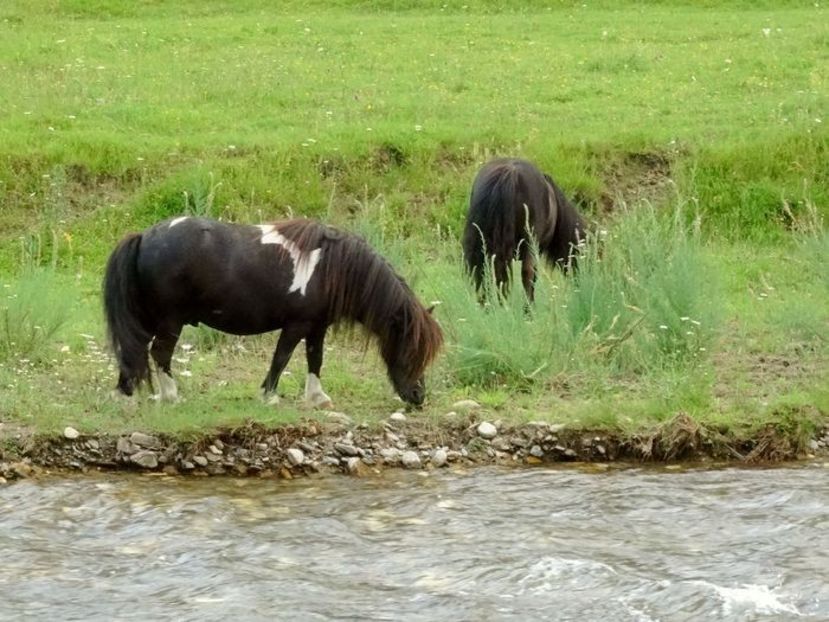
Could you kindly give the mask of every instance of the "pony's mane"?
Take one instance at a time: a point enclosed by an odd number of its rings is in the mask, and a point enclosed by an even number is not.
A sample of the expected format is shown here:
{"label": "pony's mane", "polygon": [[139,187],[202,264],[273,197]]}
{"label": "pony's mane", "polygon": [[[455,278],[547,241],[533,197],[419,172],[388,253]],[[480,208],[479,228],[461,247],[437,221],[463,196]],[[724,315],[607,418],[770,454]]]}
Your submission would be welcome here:
{"label": "pony's mane", "polygon": [[310,252],[317,248],[322,248],[320,264],[324,292],[328,302],[328,320],[332,323],[344,322],[348,323],[359,322],[378,338],[382,355],[387,364],[403,362],[406,380],[414,381],[421,377],[440,349],[443,339],[440,327],[427,309],[421,304],[403,278],[398,275],[389,263],[358,236],[338,230],[309,219],[295,219],[273,223],[282,235],[293,241],[302,252]]}

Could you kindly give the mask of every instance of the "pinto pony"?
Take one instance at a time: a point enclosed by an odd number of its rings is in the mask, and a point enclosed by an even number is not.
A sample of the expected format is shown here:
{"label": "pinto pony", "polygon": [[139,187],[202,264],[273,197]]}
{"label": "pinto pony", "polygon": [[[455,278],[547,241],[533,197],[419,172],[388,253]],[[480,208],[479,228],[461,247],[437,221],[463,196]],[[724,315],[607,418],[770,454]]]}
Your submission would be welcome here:
{"label": "pinto pony", "polygon": [[300,340],[305,339],[308,368],[304,400],[314,407],[331,406],[320,382],[324,338],[330,325],[342,322],[360,324],[376,337],[393,387],[404,401],[419,406],[424,400],[424,372],[442,345],[441,328],[394,269],[361,238],[309,220],[299,219],[260,225],[228,224],[197,217],[180,217],[159,222],[142,233],[127,235],[110,255],[103,284],[103,298],[110,339],[119,367],[118,389],[128,396],[150,376],[149,355],[155,360],[162,399],[175,399],[177,391],[169,363],[184,324],[202,324],[235,335],[251,335],[282,329],[268,372],[261,386],[268,403],[276,403],[278,380]]}
{"label": "pinto pony", "polygon": [[522,282],[529,302],[533,301],[536,272],[536,259],[531,243],[531,236],[540,254],[546,257],[548,261],[566,271],[573,265],[580,241],[584,239],[587,224],[552,179],[527,160],[509,158],[491,160],[481,169],[474,180],[462,243],[466,267],[473,280],[476,290],[480,292],[484,280],[485,264],[491,261],[494,279],[500,295],[505,294],[509,288],[510,264],[514,258],[522,262]]}

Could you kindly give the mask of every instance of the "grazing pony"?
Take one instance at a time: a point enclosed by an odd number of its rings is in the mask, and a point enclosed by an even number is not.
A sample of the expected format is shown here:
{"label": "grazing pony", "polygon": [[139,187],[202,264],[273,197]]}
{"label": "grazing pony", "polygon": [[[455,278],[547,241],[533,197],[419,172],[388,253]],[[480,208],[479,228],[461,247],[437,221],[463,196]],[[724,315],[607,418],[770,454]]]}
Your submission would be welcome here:
{"label": "grazing pony", "polygon": [[485,263],[491,262],[494,278],[500,295],[505,295],[509,287],[511,260],[518,258],[522,264],[522,281],[528,300],[533,302],[536,273],[536,260],[530,242],[531,235],[539,252],[550,262],[566,271],[574,262],[579,243],[585,237],[586,223],[552,179],[527,160],[509,158],[491,160],[480,170],[473,183],[468,213],[462,242],[466,267],[473,280],[477,292],[483,285]]}
{"label": "grazing pony", "polygon": [[124,237],[110,256],[103,284],[103,298],[111,344],[119,365],[118,390],[129,396],[143,380],[150,380],[148,352],[156,362],[161,399],[176,399],[177,390],[170,371],[171,356],[184,324],[202,323],[221,331],[244,336],[282,329],[268,372],[261,386],[268,403],[277,403],[277,383],[296,346],[304,337],[308,366],[304,400],[314,407],[332,407],[320,383],[324,337],[329,326],[338,322],[359,323],[376,336],[393,387],[405,402],[420,406],[424,399],[424,371],[442,346],[442,329],[395,270],[362,239],[309,220],[299,219],[260,225],[227,224],[208,219],[184,216],[163,221],[142,232]]}

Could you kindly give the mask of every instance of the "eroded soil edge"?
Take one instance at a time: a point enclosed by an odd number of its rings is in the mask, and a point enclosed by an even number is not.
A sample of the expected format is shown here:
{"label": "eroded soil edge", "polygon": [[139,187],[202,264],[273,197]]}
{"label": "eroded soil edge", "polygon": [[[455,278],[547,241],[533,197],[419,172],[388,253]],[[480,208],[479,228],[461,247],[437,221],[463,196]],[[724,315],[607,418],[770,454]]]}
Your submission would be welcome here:
{"label": "eroded soil edge", "polygon": [[560,462],[705,462],[766,463],[829,455],[829,423],[819,428],[813,438],[804,439],[802,433],[768,426],[743,439],[703,427],[686,415],[678,415],[647,434],[624,434],[568,428],[559,424],[533,422],[515,426],[479,421],[472,414],[452,423],[423,422],[396,412],[387,422],[371,427],[344,421],[310,421],[297,425],[269,428],[253,423],[233,429],[221,429],[199,437],[186,439],[137,432],[121,435],[82,435],[72,430],[61,436],[8,436],[0,449],[0,483],[55,472],[125,471],[162,472],[171,475],[220,475],[270,477],[288,479],[304,475],[341,473],[359,476],[375,474],[386,468],[436,469],[452,465],[535,465]]}

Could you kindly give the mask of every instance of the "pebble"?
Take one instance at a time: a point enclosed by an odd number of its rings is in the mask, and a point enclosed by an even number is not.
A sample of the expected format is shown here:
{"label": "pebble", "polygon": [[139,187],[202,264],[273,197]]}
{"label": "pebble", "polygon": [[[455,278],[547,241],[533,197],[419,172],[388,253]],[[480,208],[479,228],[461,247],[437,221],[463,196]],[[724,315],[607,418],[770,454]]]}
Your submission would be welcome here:
{"label": "pebble", "polygon": [[334,444],[335,450],[342,455],[347,456],[358,456],[360,452],[358,448],[352,445],[346,443],[338,442]]}
{"label": "pebble", "polygon": [[130,456],[130,461],[139,466],[151,469],[158,467],[158,457],[155,452],[148,450],[140,450]]}
{"label": "pebble", "polygon": [[349,473],[353,475],[360,475],[362,465],[360,457],[351,457],[346,460],[346,466]]}
{"label": "pebble", "polygon": [[814,439],[810,439],[808,443],[809,450],[812,451],[816,451],[819,447],[820,446],[818,442]]}
{"label": "pebble", "polygon": [[564,453],[565,457],[572,458],[578,457],[577,456],[577,454],[573,449],[567,448]]}
{"label": "pebble", "polygon": [[326,417],[330,420],[344,425],[349,425],[353,423],[352,418],[345,414],[340,412],[331,411],[326,413]]}
{"label": "pebble", "polygon": [[480,409],[480,404],[473,400],[469,399],[466,399],[455,402],[452,406],[452,409],[456,411],[468,411],[473,410]]}
{"label": "pebble", "polygon": [[212,444],[208,447],[208,451],[213,454],[217,456],[221,456],[223,452],[214,444]]}
{"label": "pebble", "polygon": [[401,457],[402,453],[399,449],[392,447],[390,448],[384,448],[380,450],[380,454],[384,461],[391,463],[395,463],[399,462]]}
{"label": "pebble", "polygon": [[501,437],[497,437],[492,440],[492,447],[497,450],[503,452],[509,452],[511,448],[511,444],[507,438]]}
{"label": "pebble", "polygon": [[322,464],[328,466],[338,466],[340,463],[340,459],[333,456],[324,456],[322,459]]}
{"label": "pebble", "polygon": [[266,451],[270,448],[269,447],[268,443],[261,442],[256,444],[256,448],[261,451]]}
{"label": "pebble", "polygon": [[158,447],[159,443],[158,439],[152,436],[139,432],[133,432],[129,438],[130,442],[137,446],[149,449]]}
{"label": "pebble", "polygon": [[287,457],[288,461],[291,465],[296,466],[301,465],[305,461],[305,457],[304,453],[301,449],[295,448],[289,448],[286,452]]}
{"label": "pebble", "polygon": [[198,455],[193,457],[193,462],[198,465],[203,467],[207,466],[208,462],[207,458],[203,457],[205,456]]}
{"label": "pebble", "polygon": [[559,432],[563,430],[566,426],[565,424],[549,424],[548,427],[549,431],[554,434]]}
{"label": "pebble", "polygon": [[121,454],[129,455],[134,453],[139,449],[126,438],[124,437],[119,437],[116,443],[116,451]]}
{"label": "pebble", "polygon": [[406,415],[400,411],[392,413],[389,417],[389,421],[393,423],[406,423],[407,419]]}
{"label": "pebble", "polygon": [[191,470],[195,468],[195,467],[194,463],[186,460],[183,460],[181,464],[182,468],[186,470]]}
{"label": "pebble", "polygon": [[544,454],[543,449],[538,445],[534,445],[530,448],[529,452],[531,456],[538,458],[542,458]]}
{"label": "pebble", "polygon": [[421,460],[419,456],[416,452],[412,451],[405,451],[401,457],[401,461],[404,467],[410,469],[414,469],[421,468]]}
{"label": "pebble", "polygon": [[442,448],[438,448],[432,453],[431,458],[431,464],[436,468],[440,468],[446,465],[448,460],[447,451]]}
{"label": "pebble", "polygon": [[491,423],[484,421],[479,424],[477,428],[477,432],[480,437],[486,439],[493,439],[497,434],[497,428]]}
{"label": "pebble", "polygon": [[74,428],[70,426],[66,426],[63,432],[64,437],[71,440],[77,439],[80,435],[79,431]]}

